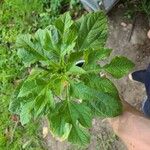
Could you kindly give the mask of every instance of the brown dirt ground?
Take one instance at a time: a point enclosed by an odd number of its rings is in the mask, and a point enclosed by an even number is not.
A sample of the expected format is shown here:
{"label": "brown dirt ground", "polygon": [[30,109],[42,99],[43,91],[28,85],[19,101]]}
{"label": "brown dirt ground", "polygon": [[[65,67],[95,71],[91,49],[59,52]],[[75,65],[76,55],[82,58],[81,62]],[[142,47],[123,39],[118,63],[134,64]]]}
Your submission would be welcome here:
{"label": "brown dirt ground", "polygon": [[[126,10],[126,9],[119,6],[113,10],[109,16],[109,36],[107,42],[107,47],[111,48],[115,51],[113,51],[113,55],[122,55],[127,57],[132,60],[135,64],[135,70],[143,69],[147,67],[149,63],[150,59],[150,40],[148,40],[147,36],[147,32],[149,29],[148,24],[148,20],[144,15],[140,14],[138,14],[135,24],[134,30],[130,41],[129,42],[129,37],[132,27],[133,22],[126,19],[125,20],[124,14]],[[86,148],[83,150],[126,150],[126,148],[122,141],[115,135],[110,127],[107,123],[100,119],[95,119],[93,122],[93,127],[91,130],[91,136],[92,136],[90,145]],[[145,90],[143,85],[139,83],[129,80],[128,77],[125,77],[121,79],[120,80],[114,81],[116,85],[117,86],[121,96],[127,101],[138,109],[142,108],[141,107],[141,103],[143,100],[145,96]],[[60,142],[51,137],[50,133],[46,138],[48,149],[49,150],[77,150],[82,149],[71,145],[65,142]],[[123,22],[127,23],[126,24],[125,28],[121,24]]]}

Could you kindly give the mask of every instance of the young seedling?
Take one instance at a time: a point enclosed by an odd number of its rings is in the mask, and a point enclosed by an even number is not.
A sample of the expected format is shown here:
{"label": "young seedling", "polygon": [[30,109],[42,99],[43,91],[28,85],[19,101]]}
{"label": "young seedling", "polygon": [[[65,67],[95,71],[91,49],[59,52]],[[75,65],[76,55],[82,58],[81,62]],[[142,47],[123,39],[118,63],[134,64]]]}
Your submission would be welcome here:
{"label": "young seedling", "polygon": [[[10,110],[11,112],[20,116],[20,120],[23,126],[28,123],[28,122],[41,116],[47,116],[49,122],[50,130],[53,135],[61,140],[68,139],[69,142],[84,146],[90,142],[90,135],[88,130],[92,125],[92,119],[97,116],[102,117],[113,117],[119,115],[122,111],[122,107],[118,92],[114,84],[106,77],[110,74],[115,78],[120,78],[131,70],[134,66],[132,62],[126,58],[121,56],[117,56],[109,63],[103,65],[99,65],[98,62],[108,58],[110,56],[111,50],[104,47],[107,35],[107,18],[101,11],[96,13],[90,13],[84,16],[77,21],[73,21],[68,13],[61,16],[51,25],[44,30],[40,29],[33,35],[27,34],[18,36],[16,44],[18,48],[18,55],[27,67],[32,67],[30,74],[24,79],[22,79],[22,83],[17,87],[10,104]],[[104,73],[107,75],[102,77],[98,74]],[[76,63],[81,60],[84,60],[82,64]]]}

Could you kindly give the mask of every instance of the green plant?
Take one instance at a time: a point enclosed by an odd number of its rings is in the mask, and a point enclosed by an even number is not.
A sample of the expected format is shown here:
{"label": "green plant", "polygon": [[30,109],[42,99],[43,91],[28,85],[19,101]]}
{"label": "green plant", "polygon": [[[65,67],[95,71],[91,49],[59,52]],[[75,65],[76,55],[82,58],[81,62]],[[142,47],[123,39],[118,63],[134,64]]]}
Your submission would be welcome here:
{"label": "green plant", "polygon": [[51,0],[50,5],[50,7],[53,13],[56,13],[54,14],[59,13],[59,15],[61,11],[62,13],[62,10],[67,8],[70,9],[74,8],[75,5],[76,7],[79,3],[79,0]]}
{"label": "green plant", "polygon": [[44,12],[40,14],[40,17],[38,21],[38,27],[40,27],[41,29],[42,26],[45,27],[52,23],[60,14],[62,14],[67,11],[69,11],[71,15],[75,18],[76,18],[82,15],[83,11],[82,10],[81,4],[80,4],[79,0],[50,0],[52,1],[47,0],[43,0],[44,10],[45,10]]}
{"label": "green plant", "polygon": [[125,11],[125,16],[130,19],[134,17],[138,12],[143,13],[147,15],[148,19],[150,18],[150,1],[148,0],[143,0],[139,1],[139,0],[132,1],[128,0],[126,1],[122,0],[122,1],[127,9],[126,13]]}
{"label": "green plant", "polygon": [[[133,63],[126,58],[121,56],[116,56],[111,62],[104,65],[98,65],[98,61],[103,60],[109,57],[111,50],[104,47],[107,34],[107,19],[101,11],[96,13],[91,13],[74,22],[68,12],[55,20],[53,24],[44,30],[39,29],[34,35],[27,34],[18,36],[16,44],[18,51],[18,55],[22,60],[26,67],[30,67],[32,68],[28,76],[24,78],[16,90],[10,104],[10,112],[20,115],[20,120],[23,125],[27,124],[31,119],[35,119],[44,115],[48,117],[51,133],[62,140],[69,139],[67,140],[75,144],[84,145],[88,144],[90,140],[90,136],[88,130],[92,125],[92,119],[97,116],[104,117],[113,117],[119,115],[122,111],[122,107],[117,90],[113,83],[106,77],[99,76],[100,71],[102,74],[103,72],[111,74],[114,78],[120,78],[127,73],[134,66]],[[82,67],[77,67],[76,62],[82,59],[85,61]]]}
{"label": "green plant", "polygon": [[150,16],[150,1],[148,0],[142,0],[139,4],[138,9],[139,7],[139,11],[144,12],[149,18]]}

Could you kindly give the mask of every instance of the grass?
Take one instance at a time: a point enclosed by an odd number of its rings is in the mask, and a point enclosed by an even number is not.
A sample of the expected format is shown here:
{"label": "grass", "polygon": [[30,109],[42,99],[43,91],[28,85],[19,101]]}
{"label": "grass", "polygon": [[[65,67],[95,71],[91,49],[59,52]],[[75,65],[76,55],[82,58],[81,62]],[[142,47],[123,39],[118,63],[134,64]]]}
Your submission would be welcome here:
{"label": "grass", "polygon": [[148,0],[137,0],[133,1],[127,0],[122,0],[122,1],[124,5],[127,9],[127,11],[125,13],[125,17],[129,18],[127,19],[132,19],[135,15],[137,13],[141,13],[145,14],[150,20],[150,1]]}

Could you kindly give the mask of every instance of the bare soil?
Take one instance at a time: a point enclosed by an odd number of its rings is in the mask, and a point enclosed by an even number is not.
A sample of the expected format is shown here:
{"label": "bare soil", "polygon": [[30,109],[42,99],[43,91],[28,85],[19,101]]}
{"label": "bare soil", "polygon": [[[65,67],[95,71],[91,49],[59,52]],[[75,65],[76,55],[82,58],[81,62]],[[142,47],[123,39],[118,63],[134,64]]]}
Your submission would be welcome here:
{"label": "bare soil", "polygon": [[[138,70],[143,69],[147,67],[150,61],[150,41],[147,37],[147,33],[149,29],[148,23],[148,19],[142,14],[138,14],[137,18],[136,19],[134,28],[133,33],[131,37],[131,40],[129,39],[133,24],[132,20],[127,20],[124,16],[126,9],[121,6],[119,6],[110,12],[109,16],[109,34],[107,42],[107,47],[111,48],[114,50],[112,55],[122,55],[127,57],[132,60],[135,64],[135,66],[134,70]],[[100,119],[95,119],[93,122],[93,127],[91,130],[91,135],[92,137],[90,145],[86,148],[84,149],[89,150],[126,150],[126,148],[122,141],[114,134],[111,128],[107,123]],[[136,107],[136,108],[140,110],[141,108],[141,104],[145,96],[145,90],[143,85],[139,83],[131,81],[128,77],[125,77],[119,80],[114,80],[114,82],[118,88],[119,91],[121,96],[122,97],[132,105]],[[71,145],[65,142],[60,142],[56,140],[49,134],[47,135],[46,141],[48,148],[48,150],[77,150],[82,149]],[[125,26],[121,26],[122,22],[126,24]],[[46,122],[45,125],[47,124]]]}

